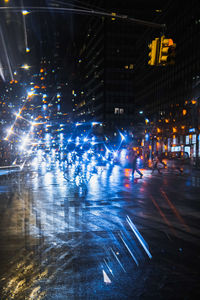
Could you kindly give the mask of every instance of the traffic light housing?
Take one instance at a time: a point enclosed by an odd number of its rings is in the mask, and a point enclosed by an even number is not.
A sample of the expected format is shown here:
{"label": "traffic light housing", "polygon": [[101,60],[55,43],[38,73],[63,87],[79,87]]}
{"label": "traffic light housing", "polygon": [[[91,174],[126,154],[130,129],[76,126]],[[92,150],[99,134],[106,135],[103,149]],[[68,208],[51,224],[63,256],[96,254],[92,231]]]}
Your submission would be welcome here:
{"label": "traffic light housing", "polygon": [[160,40],[160,47],[158,61],[158,65],[163,66],[173,64],[175,63],[175,53],[176,45],[173,41],[172,39],[168,39],[164,37],[166,36],[162,36]]}
{"label": "traffic light housing", "polygon": [[155,38],[152,42],[152,43],[148,45],[148,46],[150,50],[149,54],[150,60],[149,58],[148,64],[152,66],[155,65],[157,65],[159,56],[159,47],[160,43],[159,38]]}

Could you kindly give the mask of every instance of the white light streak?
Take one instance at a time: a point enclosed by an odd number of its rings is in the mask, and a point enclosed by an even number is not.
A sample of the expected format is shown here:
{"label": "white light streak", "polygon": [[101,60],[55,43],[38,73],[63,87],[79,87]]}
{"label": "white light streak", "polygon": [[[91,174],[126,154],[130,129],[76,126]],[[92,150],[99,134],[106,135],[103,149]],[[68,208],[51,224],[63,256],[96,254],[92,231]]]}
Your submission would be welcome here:
{"label": "white light streak", "polygon": [[139,241],[147,254],[151,260],[152,256],[150,252],[147,247],[149,246],[147,244],[139,232],[136,227],[131,220],[129,216],[127,216],[127,221],[129,225],[133,231]]}
{"label": "white light streak", "polygon": [[126,271],[123,266],[116,254],[112,248],[111,249],[111,250],[114,256],[121,267],[124,272],[126,273]]}
{"label": "white light streak", "polygon": [[136,258],[126,243],[122,237],[120,233],[119,235],[121,239],[128,251],[135,262],[138,267],[139,264]]}

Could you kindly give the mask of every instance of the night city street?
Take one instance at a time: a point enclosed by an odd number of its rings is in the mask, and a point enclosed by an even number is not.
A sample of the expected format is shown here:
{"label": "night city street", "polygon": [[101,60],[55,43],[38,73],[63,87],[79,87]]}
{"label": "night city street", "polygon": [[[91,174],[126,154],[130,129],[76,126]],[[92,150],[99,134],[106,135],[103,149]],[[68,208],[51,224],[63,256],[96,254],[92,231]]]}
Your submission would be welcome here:
{"label": "night city street", "polygon": [[181,1],[177,0],[125,0],[0,0],[0,300],[200,300],[200,50],[200,0]]}
{"label": "night city street", "polygon": [[1,299],[48,299],[197,299],[200,294],[198,289],[199,281],[198,277],[200,264],[199,225],[199,208],[200,172],[191,175],[187,172],[181,175],[167,171],[161,175],[151,175],[151,171],[144,170],[144,179],[138,179],[137,175],[134,182],[130,177],[130,169],[122,169],[116,165],[108,169],[99,167],[98,173],[92,175],[86,186],[69,182],[64,179],[62,168],[54,166],[48,170],[40,168],[39,172],[17,173],[11,178],[1,179],[1,199],[0,203],[1,215],[0,251],[1,257],[1,282],[2,290]]}
{"label": "night city street", "polygon": [[44,165],[39,172],[17,173],[11,178],[1,179],[1,246],[0,250],[1,258],[1,273],[2,299],[49,299],[196,299],[200,295],[198,287],[199,283],[198,277],[200,264],[199,252],[200,248],[199,239],[199,212],[200,172],[191,175],[187,172],[182,175],[167,171],[161,175],[151,175],[150,170],[144,170],[144,179],[138,179],[137,175],[134,182],[130,177],[130,169],[122,169],[116,165],[108,169],[99,167],[98,173],[92,175],[86,186],[73,184],[64,180],[62,168],[54,166],[47,171]]}

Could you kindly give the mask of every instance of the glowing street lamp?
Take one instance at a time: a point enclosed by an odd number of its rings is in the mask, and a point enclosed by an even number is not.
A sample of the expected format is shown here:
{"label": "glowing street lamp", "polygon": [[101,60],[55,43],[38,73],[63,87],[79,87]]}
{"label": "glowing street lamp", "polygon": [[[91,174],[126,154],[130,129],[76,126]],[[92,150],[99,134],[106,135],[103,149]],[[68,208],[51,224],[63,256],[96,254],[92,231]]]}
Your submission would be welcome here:
{"label": "glowing street lamp", "polygon": [[22,14],[25,15],[29,14],[30,12],[26,10],[22,10]]}
{"label": "glowing street lamp", "polygon": [[92,122],[92,126],[98,125],[100,123],[96,122]]}
{"label": "glowing street lamp", "polygon": [[28,93],[28,97],[31,97],[34,93],[34,91],[29,91]]}
{"label": "glowing street lamp", "polygon": [[27,64],[25,64],[20,67],[26,70],[29,70],[30,68],[31,67]]}
{"label": "glowing street lamp", "polygon": [[121,138],[122,141],[126,139],[125,138],[124,135],[120,132],[119,131]]}

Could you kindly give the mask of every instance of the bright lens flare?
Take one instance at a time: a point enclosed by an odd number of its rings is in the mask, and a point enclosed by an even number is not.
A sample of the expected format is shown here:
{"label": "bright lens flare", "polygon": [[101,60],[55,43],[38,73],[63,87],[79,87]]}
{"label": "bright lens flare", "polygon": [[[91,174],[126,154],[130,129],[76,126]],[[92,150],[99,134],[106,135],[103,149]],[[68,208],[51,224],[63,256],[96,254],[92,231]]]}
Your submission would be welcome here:
{"label": "bright lens flare", "polygon": [[22,10],[22,14],[25,15],[29,14],[30,12],[26,10]]}
{"label": "bright lens flare", "polygon": [[125,138],[121,132],[120,134],[122,141],[126,139]]}
{"label": "bright lens flare", "polygon": [[31,67],[27,64],[25,64],[20,67],[26,70],[29,70],[30,68]]}

